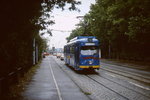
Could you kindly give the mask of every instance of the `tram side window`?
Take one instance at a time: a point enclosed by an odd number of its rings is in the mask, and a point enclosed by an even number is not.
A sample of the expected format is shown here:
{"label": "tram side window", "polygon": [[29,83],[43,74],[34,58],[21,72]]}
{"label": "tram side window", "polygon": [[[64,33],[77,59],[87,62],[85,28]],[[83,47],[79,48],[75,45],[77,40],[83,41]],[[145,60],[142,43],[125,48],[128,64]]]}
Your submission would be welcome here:
{"label": "tram side window", "polygon": [[67,54],[68,51],[67,46],[65,49],[67,50],[65,51]]}
{"label": "tram side window", "polygon": [[70,47],[70,53],[72,53],[72,47]]}
{"label": "tram side window", "polygon": [[69,51],[71,54],[71,47],[69,47]]}
{"label": "tram side window", "polygon": [[84,46],[82,47],[81,48],[81,54],[84,55],[94,55],[98,54],[98,50],[99,51],[97,46]]}
{"label": "tram side window", "polygon": [[63,48],[66,50],[63,52],[67,53],[67,47]]}
{"label": "tram side window", "polygon": [[75,51],[75,47],[73,46],[72,51],[73,55]]}
{"label": "tram side window", "polygon": [[66,53],[66,47],[64,47],[64,53]]}
{"label": "tram side window", "polygon": [[67,48],[67,53],[69,53],[70,49],[70,47]]}
{"label": "tram side window", "polygon": [[74,47],[72,47],[74,46],[70,47],[70,53],[73,54],[74,52]]}

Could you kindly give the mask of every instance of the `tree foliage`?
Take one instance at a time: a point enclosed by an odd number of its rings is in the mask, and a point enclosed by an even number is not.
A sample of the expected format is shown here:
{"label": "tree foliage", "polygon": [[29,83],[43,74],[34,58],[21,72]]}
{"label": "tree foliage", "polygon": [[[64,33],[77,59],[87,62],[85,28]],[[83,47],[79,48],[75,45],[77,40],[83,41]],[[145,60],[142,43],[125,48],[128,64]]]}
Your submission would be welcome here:
{"label": "tree foliage", "polygon": [[[0,76],[4,76],[20,67],[27,69],[28,68],[32,65],[32,60],[33,44],[33,40],[35,37],[36,41],[37,45],[38,43],[40,53],[42,52],[43,48],[43,41],[41,37],[39,35],[39,30],[41,30],[46,29],[49,24],[54,24],[54,22],[45,18],[47,18],[51,17],[48,12],[53,10],[54,6],[58,8],[63,9],[66,4],[66,3],[70,3],[70,7],[67,9],[72,10],[79,10],[74,6],[81,3],[74,0],[2,0],[0,4],[0,10],[1,14],[0,17],[1,21],[1,25],[0,48],[0,59],[1,57],[0,63],[1,67],[0,68]],[[52,35],[50,31],[48,29],[47,32],[51,35]],[[41,7],[41,4],[45,4],[43,5]]]}
{"label": "tree foliage", "polygon": [[[130,59],[135,60],[140,60],[149,61],[150,59],[150,52],[149,54],[150,48],[150,12],[149,14],[150,8],[150,1],[148,0],[101,0],[97,0],[95,4],[91,5],[91,9],[88,15],[89,24],[88,27],[90,27],[88,31],[90,33],[94,34],[100,41],[101,42],[102,56],[108,58],[110,53],[111,58],[127,59],[130,60]],[[109,54],[109,50],[111,51]],[[73,34],[74,33],[70,34],[73,35]]]}

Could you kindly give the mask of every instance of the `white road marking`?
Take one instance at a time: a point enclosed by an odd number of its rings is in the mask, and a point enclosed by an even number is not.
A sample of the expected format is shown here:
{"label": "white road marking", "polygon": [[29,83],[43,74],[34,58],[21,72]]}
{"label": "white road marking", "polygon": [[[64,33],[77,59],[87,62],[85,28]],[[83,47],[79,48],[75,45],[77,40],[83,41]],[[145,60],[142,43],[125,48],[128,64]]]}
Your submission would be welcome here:
{"label": "white road marking", "polygon": [[51,73],[56,87],[58,93],[59,99],[59,100],[63,100],[61,94],[60,90],[57,83],[56,79],[54,75],[54,73],[52,69],[51,64],[49,64],[50,66]]}
{"label": "white road marking", "polygon": [[106,74],[113,77],[117,77],[116,76],[108,73],[104,73]]}
{"label": "white road marking", "polygon": [[142,86],[138,84],[132,82],[128,82],[138,87],[142,88],[146,90],[150,90],[150,88]]}

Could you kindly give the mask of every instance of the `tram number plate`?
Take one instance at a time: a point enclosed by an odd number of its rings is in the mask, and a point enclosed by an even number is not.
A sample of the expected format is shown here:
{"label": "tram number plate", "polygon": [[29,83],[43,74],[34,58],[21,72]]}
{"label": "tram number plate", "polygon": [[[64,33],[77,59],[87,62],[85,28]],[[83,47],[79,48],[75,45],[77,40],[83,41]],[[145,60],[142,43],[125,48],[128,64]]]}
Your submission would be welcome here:
{"label": "tram number plate", "polygon": [[95,43],[85,43],[85,45],[95,45]]}

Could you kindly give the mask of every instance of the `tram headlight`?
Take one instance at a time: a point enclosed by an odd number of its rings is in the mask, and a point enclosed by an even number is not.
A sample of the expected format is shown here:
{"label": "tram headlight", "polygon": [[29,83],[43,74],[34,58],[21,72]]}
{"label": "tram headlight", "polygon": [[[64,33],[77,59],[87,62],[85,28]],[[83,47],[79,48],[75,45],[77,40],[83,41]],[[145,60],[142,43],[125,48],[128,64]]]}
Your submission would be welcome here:
{"label": "tram headlight", "polygon": [[93,64],[93,61],[89,61],[89,64]]}

